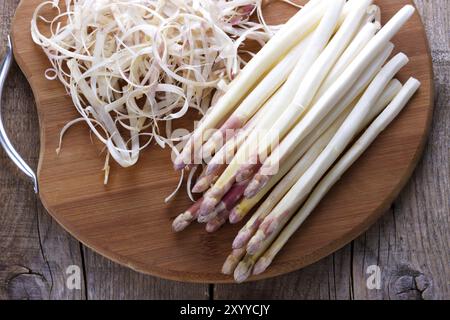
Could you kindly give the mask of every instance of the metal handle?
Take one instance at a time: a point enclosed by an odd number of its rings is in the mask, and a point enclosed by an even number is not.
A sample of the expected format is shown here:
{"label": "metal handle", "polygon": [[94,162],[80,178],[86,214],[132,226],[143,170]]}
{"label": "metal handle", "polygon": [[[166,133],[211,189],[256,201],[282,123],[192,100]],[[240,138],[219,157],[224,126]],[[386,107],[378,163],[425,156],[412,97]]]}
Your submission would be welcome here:
{"label": "metal handle", "polygon": [[9,157],[17,166],[17,167],[31,179],[34,186],[35,193],[38,193],[38,183],[36,174],[34,172],[27,164],[14,148],[5,131],[1,114],[2,110],[1,99],[2,101],[2,94],[5,82],[9,72],[13,58],[13,50],[11,40],[8,35],[8,42],[6,54],[0,65],[0,142],[5,151]]}

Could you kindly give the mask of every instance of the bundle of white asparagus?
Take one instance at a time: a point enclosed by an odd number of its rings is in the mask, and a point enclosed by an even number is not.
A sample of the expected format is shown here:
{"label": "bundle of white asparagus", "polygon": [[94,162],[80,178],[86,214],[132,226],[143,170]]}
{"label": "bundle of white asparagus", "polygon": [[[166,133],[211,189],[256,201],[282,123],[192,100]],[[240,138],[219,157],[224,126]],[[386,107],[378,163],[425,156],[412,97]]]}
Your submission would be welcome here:
{"label": "bundle of white asparagus", "polygon": [[253,273],[258,274],[266,270],[276,255],[335,183],[403,109],[421,84],[413,77],[403,85],[394,77],[408,62],[407,55],[399,53],[390,59],[394,46],[390,41],[413,14],[414,8],[408,5],[403,8],[382,28],[380,21],[380,9],[369,0],[311,0],[294,16],[285,25],[247,65],[207,116],[201,122],[175,161],[175,169],[190,168],[204,164],[204,169],[193,188],[193,192],[204,194],[186,212],[178,216],[173,223],[173,230],[181,231],[194,221],[205,223],[207,232],[214,232],[227,222],[238,223],[253,211],[253,215],[237,235],[232,245],[233,250],[223,266],[223,274],[233,274],[237,283],[245,280]]}

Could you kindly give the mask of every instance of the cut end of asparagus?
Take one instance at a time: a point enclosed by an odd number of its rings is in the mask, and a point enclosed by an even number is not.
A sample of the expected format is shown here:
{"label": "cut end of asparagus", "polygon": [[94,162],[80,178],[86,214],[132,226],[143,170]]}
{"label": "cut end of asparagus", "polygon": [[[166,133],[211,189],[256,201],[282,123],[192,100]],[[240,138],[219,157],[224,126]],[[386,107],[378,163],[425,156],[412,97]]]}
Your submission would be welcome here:
{"label": "cut end of asparagus", "polygon": [[253,273],[254,275],[258,275],[261,274],[266,271],[266,270],[270,265],[272,261],[272,260],[264,256],[259,259],[254,268]]}
{"label": "cut end of asparagus", "polygon": [[251,266],[247,263],[245,261],[241,261],[236,268],[234,272],[234,278],[237,283],[241,283],[248,279],[251,273]]}
{"label": "cut end of asparagus", "polygon": [[225,262],[222,268],[222,274],[227,275],[232,275],[235,269],[237,262],[234,257],[230,255]]}

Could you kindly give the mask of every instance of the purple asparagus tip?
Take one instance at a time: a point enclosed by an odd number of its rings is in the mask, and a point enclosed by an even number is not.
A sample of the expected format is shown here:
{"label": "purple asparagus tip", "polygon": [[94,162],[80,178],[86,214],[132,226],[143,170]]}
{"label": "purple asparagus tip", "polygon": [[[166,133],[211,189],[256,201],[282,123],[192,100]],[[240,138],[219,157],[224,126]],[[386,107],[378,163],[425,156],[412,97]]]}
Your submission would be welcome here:
{"label": "purple asparagus tip", "polygon": [[209,186],[209,182],[207,178],[208,177],[204,177],[200,179],[196,182],[196,183],[192,189],[192,192],[195,193],[201,193],[207,190]]}
{"label": "purple asparagus tip", "polygon": [[243,262],[240,262],[236,268],[234,272],[234,278],[237,283],[241,283],[248,279],[251,273],[251,267],[249,267],[247,263]]}
{"label": "purple asparagus tip", "polygon": [[258,251],[262,246],[262,242],[265,238],[264,233],[260,231],[258,231],[250,240],[247,246],[247,252],[248,254],[253,255],[257,253]]}
{"label": "purple asparagus tip", "polygon": [[217,203],[217,200],[214,198],[209,197],[205,197],[205,198],[199,210],[199,217],[202,217],[207,216],[214,210]]}
{"label": "purple asparagus tip", "polygon": [[269,258],[265,257],[261,257],[256,264],[254,268],[253,273],[255,275],[257,275],[261,274],[268,268],[272,261]]}
{"label": "purple asparagus tip", "polygon": [[239,223],[242,219],[242,215],[240,211],[236,208],[233,208],[231,212],[229,217],[229,221],[231,224],[235,224]]}
{"label": "purple asparagus tip", "polygon": [[249,238],[250,234],[247,229],[246,231],[240,231],[234,240],[232,246],[233,249],[240,249],[244,247],[247,243],[250,237]]}

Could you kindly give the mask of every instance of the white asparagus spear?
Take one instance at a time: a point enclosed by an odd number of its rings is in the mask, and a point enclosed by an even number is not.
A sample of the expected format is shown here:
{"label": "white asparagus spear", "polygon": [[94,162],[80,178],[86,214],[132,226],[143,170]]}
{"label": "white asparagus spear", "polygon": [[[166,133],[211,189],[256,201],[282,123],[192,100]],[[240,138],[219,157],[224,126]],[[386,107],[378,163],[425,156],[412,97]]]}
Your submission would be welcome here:
{"label": "white asparagus spear", "polygon": [[[196,154],[192,149],[197,147],[199,149],[204,140],[206,142],[211,135],[211,132],[204,132],[200,141],[198,137],[194,139],[196,133],[200,133],[200,129],[207,126],[202,123],[210,119],[209,115],[204,119],[185,147],[180,155],[175,162],[175,168],[181,169],[185,165],[181,161],[188,162]],[[314,10],[324,11],[329,1],[318,0],[314,0],[308,2],[303,8],[300,13],[304,14],[304,19],[310,19]],[[355,6],[359,4],[361,0],[349,0],[345,5],[336,27],[339,28]],[[280,32],[290,29],[295,28],[300,18],[295,19],[293,18],[288,21]],[[220,114],[215,109],[212,115],[217,114],[218,119],[220,115],[223,117],[227,116],[225,113]],[[284,94],[290,97],[293,88],[289,89],[287,88]],[[300,83],[301,79],[297,79],[297,81],[293,81],[296,87]],[[222,120],[217,119],[217,124]],[[310,32],[315,28],[312,26]],[[321,17],[317,20],[317,24]],[[307,62],[305,65],[309,65]],[[234,84],[236,81],[233,82],[233,86]],[[264,48],[268,46],[267,44]]]}
{"label": "white asparagus spear", "polygon": [[[350,103],[364,91],[376,75],[391,54],[394,48],[393,43],[389,43],[386,47],[375,59],[364,72],[349,91],[318,126],[312,131],[304,141],[299,144],[304,146],[302,149],[304,153],[311,145],[312,141],[315,141],[338,117],[347,107]],[[266,173],[278,171],[273,168],[271,164],[271,157],[269,157],[265,163],[255,175],[249,185],[245,193],[245,197],[250,198],[252,197],[272,179],[272,175]],[[303,154],[299,153],[301,157]]]}
{"label": "white asparagus spear", "polygon": [[317,159],[268,216],[264,220],[259,229],[249,242],[247,248],[247,252],[251,254],[259,249],[268,238],[274,234],[278,234],[286,223],[302,203],[320,179],[342,153],[358,132],[359,126],[370,113],[370,108],[381,95],[383,91],[394,76],[408,61],[408,57],[401,52],[387,63],[371,83],[358,103],[334,137]]}
{"label": "white asparagus spear", "polygon": [[316,97],[320,97],[326,92],[345,70],[375,35],[378,30],[379,32],[381,25],[377,23],[367,23],[359,32],[341,56],[321,86],[316,96]]}
{"label": "white asparagus spear", "polygon": [[[243,129],[236,133],[232,139],[228,140],[225,144],[214,156],[208,164],[203,177],[197,181],[193,189],[194,194],[206,191],[217,179],[222,174],[226,168],[226,165],[231,162],[236,152],[241,146],[249,135],[259,126],[266,115],[273,112],[272,103],[281,94],[280,89],[270,98],[251,120],[250,119]],[[202,159],[206,161],[208,159]]]}
{"label": "white asparagus spear", "polygon": [[339,180],[340,178],[355,162],[367,149],[373,142],[388,126],[398,115],[403,109],[420,86],[420,82],[412,77],[404,86],[394,99],[389,105],[377,118],[357,141],[322,180],[317,186],[307,200],[301,209],[291,221],[276,240],[258,261],[255,266],[254,270],[254,274],[260,274],[265,271],[272,262],[275,257],[284,246],[290,238],[298,229],[313,211],[328,192]]}
{"label": "white asparagus spear", "polygon": [[236,151],[242,144],[251,132],[257,125],[262,116],[267,110],[272,97],[247,123],[242,129],[237,130],[232,138],[228,140],[222,148],[212,158],[209,162],[208,159],[202,159],[208,163],[208,164],[203,175],[199,177],[192,189],[192,193],[202,193],[209,189],[210,187],[224,171],[228,162],[232,160]]}
{"label": "white asparagus spear", "polygon": [[[237,266],[234,272],[234,277],[237,282],[242,282],[246,280],[250,276],[251,272],[257,261],[259,261],[261,256],[265,254],[266,251],[277,237],[278,233],[272,233],[262,242],[260,246],[256,248],[250,253],[248,252],[249,247],[247,245],[247,253],[242,260]],[[242,250],[242,248],[238,249],[234,249],[233,252],[241,252],[238,250]],[[372,111],[369,116],[372,116],[376,111]]]}
{"label": "white asparagus spear", "polygon": [[218,147],[222,145],[226,142],[226,138],[231,138],[234,136],[228,132],[244,127],[245,124],[257,111],[280,87],[286,80],[293,70],[297,62],[307,47],[311,38],[312,37],[308,36],[289,52],[286,57],[272,69],[248,95],[228,119],[207,141],[202,147],[202,155],[203,159],[209,158],[217,151]]}
{"label": "white asparagus spear", "polygon": [[[381,27],[378,23],[366,23],[361,29],[337,62],[320,88],[317,96],[321,96],[332,84],[336,79],[345,69]],[[198,186],[194,187],[195,192],[202,192],[206,190],[217,177],[210,175],[215,172],[224,173],[216,169],[230,161],[225,162],[224,159],[228,160],[233,158],[229,155],[234,155],[236,150],[235,144],[241,145],[248,136],[248,134],[240,134],[239,139],[234,139],[229,143],[227,142],[225,146],[216,154],[208,165],[206,175]],[[203,147],[203,157],[204,159],[214,151],[212,145],[217,146],[218,141],[223,139],[223,132],[221,131],[214,134]],[[292,94],[296,85],[302,79],[298,78],[290,78],[290,83],[283,87],[284,95]],[[247,108],[243,102],[231,117],[244,118],[249,114],[245,111]],[[311,34],[296,47],[304,50],[305,46],[310,42]],[[341,16],[347,18],[353,5],[348,2],[345,8],[346,13]],[[256,88],[250,95],[263,96]],[[240,108],[245,116],[238,116]],[[245,131],[253,130],[256,127],[254,126]],[[244,100],[248,102],[255,98]],[[260,82],[257,88],[262,87]],[[273,121],[274,117],[268,117]],[[287,56],[284,60],[289,60]],[[342,17],[341,24],[344,20]],[[306,64],[303,62],[302,67]],[[266,77],[263,81],[266,81]]]}
{"label": "white asparagus spear", "polygon": [[343,1],[339,0],[330,5],[316,30],[315,30],[307,49],[294,70],[283,87],[279,90],[272,105],[272,112],[269,112],[239,150],[227,168],[207,194],[205,194],[205,199],[200,209],[200,216],[209,214],[228,190],[233,184],[238,169],[242,163],[246,163],[247,156],[261,135],[261,133],[270,128],[273,123],[282,113],[280,110],[284,105],[288,105],[294,96],[299,84],[305,77],[310,67],[320,54],[325,47],[335,28],[337,21],[342,10]]}
{"label": "white asparagus spear", "polygon": [[[246,195],[247,199],[244,199],[231,211],[229,221],[233,224],[242,220],[245,216],[285,175],[294,165],[313,145],[322,135],[336,120],[343,111],[366,89],[368,85],[379,71],[393,50],[393,44],[389,43],[385,50],[374,60],[370,66],[357,81],[350,91],[344,98],[308,137],[306,140],[295,149],[285,162],[281,163],[281,168],[274,177],[270,178],[270,184],[266,185],[269,181],[264,181],[258,180],[258,176],[256,175],[246,190]],[[389,89],[385,94],[392,94]],[[269,212],[274,207],[270,207]],[[273,204],[275,205],[280,199]],[[298,180],[298,176],[295,180]]]}
{"label": "white asparagus spear", "polygon": [[[371,3],[371,0],[359,1],[359,6],[349,14],[342,25],[334,36],[329,42],[329,40],[338,22],[339,17],[345,2],[333,1],[316,32],[322,37],[318,38],[318,43],[323,50],[311,66],[302,66],[309,69],[303,80],[301,81],[294,98],[281,115],[272,125],[270,129],[267,133],[258,143],[253,145],[249,159],[242,161],[244,163],[239,170],[236,178],[237,182],[248,179],[258,161],[264,158],[267,152],[280,141],[281,141],[308,108],[321,84],[333,66],[354,36],[360,25],[361,20],[364,15],[367,8]],[[323,26],[323,31],[318,30]]]}
{"label": "white asparagus spear", "polygon": [[192,162],[192,158],[195,148],[199,148],[210,136],[206,131],[209,131],[217,126],[223,118],[227,116],[255,85],[265,73],[271,69],[285,54],[313,30],[324,14],[322,1],[319,5],[306,5],[284,26],[276,34],[250,61],[231,84],[225,95],[221,97],[217,103],[195,131],[182,151],[175,161],[174,166],[176,170],[180,170]]}
{"label": "white asparagus spear", "polygon": [[187,210],[183,213],[178,215],[175,219],[172,224],[172,228],[174,232],[179,232],[187,228],[193,221],[197,219],[198,213],[199,208],[203,199],[204,198],[200,198]]}
{"label": "white asparagus spear", "polygon": [[[295,165],[299,160],[305,153],[310,153],[313,149],[320,148],[318,145],[322,144],[318,141],[317,141],[321,134],[325,132],[331,126],[326,124],[324,125],[328,126],[322,130],[321,128],[318,128],[317,132],[321,132],[316,138],[316,134],[312,135],[310,145],[306,146],[299,146],[293,153],[281,166],[281,168],[277,174],[273,179],[264,192],[254,199],[245,199],[237,206],[231,211],[230,216],[230,223],[234,224],[240,221],[251,208],[259,202],[269,190],[271,190],[285,175],[292,170]],[[322,148],[322,150],[331,139],[345,119],[345,116],[341,116],[337,123],[331,125],[332,128],[327,131],[333,130],[333,132],[327,134],[328,137]],[[318,156],[314,156],[312,162],[316,157]],[[350,110],[345,114],[348,115]],[[243,208],[245,211],[241,212]]]}
{"label": "white asparagus spear", "polygon": [[283,160],[289,153],[295,145],[302,142],[305,137],[316,127],[319,122],[330,110],[336,99],[340,99],[343,95],[354,83],[355,79],[354,77],[360,75],[369,63],[367,58],[379,53],[388,42],[398,31],[411,16],[415,10],[413,6],[407,5],[400,10],[374,37],[340,77],[336,81],[334,85],[328,90],[325,93],[298,124],[289,133],[279,146],[274,157],[269,157],[265,162],[263,170],[269,175],[278,167],[278,162]]}
{"label": "white asparagus spear", "polygon": [[255,233],[260,225],[275,206],[295,183],[301,177],[317,158],[331,140],[350,113],[355,104],[354,104],[341,114],[341,115],[323,134],[295,165],[292,169],[281,181],[270,194],[268,198],[262,203],[253,216],[241,230],[240,230],[233,243],[233,248],[237,249],[247,245],[248,241]]}
{"label": "white asparagus spear", "polygon": [[[343,121],[340,119],[320,137],[308,151],[305,155],[292,169],[275,188],[261,205],[244,227],[240,230],[233,243],[233,248],[237,249],[245,246],[256,231],[265,218],[300,178],[317,158],[319,152],[325,148],[339,128]],[[394,78],[389,84],[384,92],[370,112],[370,114],[362,124],[360,130],[367,126],[397,94],[401,90],[401,85],[399,81]],[[346,109],[339,118],[346,118],[354,106],[354,104]]]}

